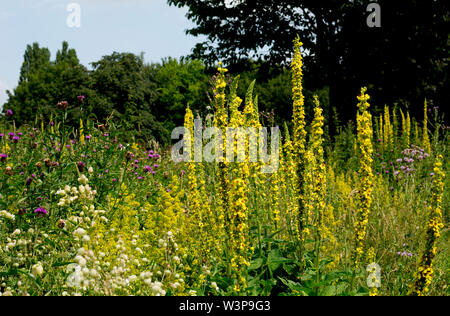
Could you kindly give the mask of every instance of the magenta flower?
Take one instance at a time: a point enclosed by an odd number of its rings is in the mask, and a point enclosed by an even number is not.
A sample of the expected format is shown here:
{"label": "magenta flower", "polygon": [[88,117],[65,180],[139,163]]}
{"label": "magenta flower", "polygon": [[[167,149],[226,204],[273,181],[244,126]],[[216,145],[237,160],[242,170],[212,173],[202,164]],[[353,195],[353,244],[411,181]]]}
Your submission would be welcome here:
{"label": "magenta flower", "polygon": [[47,215],[48,213],[46,209],[41,207],[40,207],[34,210],[35,215],[36,214],[41,215]]}
{"label": "magenta flower", "polygon": [[81,95],[77,96],[77,99],[81,102],[83,102],[85,98],[85,96],[84,95]]}
{"label": "magenta flower", "polygon": [[13,115],[13,111],[9,109],[7,111],[6,109],[5,116],[8,117],[9,117]]}
{"label": "magenta flower", "polygon": [[5,162],[8,157],[8,155],[3,153],[1,154],[0,155],[0,160],[1,162]]}
{"label": "magenta flower", "polygon": [[147,164],[144,168],[144,171],[147,172],[151,172],[152,170],[153,169],[149,166]]}

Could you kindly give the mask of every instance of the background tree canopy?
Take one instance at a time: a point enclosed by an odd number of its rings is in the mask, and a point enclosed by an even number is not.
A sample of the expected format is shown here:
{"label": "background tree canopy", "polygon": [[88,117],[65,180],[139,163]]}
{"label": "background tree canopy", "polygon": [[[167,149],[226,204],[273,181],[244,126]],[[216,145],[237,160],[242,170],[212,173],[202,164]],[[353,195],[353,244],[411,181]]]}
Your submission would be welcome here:
{"label": "background tree canopy", "polygon": [[[169,4],[188,7],[187,17],[197,25],[186,33],[196,36],[205,34],[209,41],[196,45],[192,55],[211,64],[220,59],[231,65],[241,65],[251,58],[279,66],[287,66],[292,49],[292,41],[298,33],[304,44],[306,86],[312,90],[330,86],[330,102],[346,120],[355,114],[347,110],[355,104],[354,96],[362,85],[368,86],[373,96],[373,104],[379,106],[398,103],[416,113],[420,112],[425,98],[432,104],[444,106],[449,96],[449,63],[450,27],[449,0],[399,0],[395,1],[329,0],[325,1],[309,0],[255,0],[235,1],[236,5],[227,8],[224,0],[168,0]],[[366,10],[370,2],[378,2],[381,7],[381,28],[369,28],[365,22],[369,14]]]}
{"label": "background tree canopy", "polygon": [[[107,120],[121,126],[126,138],[150,139],[154,138],[164,143],[168,142],[173,127],[182,125],[186,104],[191,104],[194,108],[201,109],[207,105],[208,76],[204,65],[199,61],[184,59],[180,61],[170,58],[159,63],[145,64],[142,56],[137,56],[131,53],[113,53],[92,64],[91,70],[80,64],[75,51],[68,48],[68,43],[64,42],[61,50],[57,52],[55,61],[50,60],[50,51],[46,48],[42,48],[36,43],[27,47],[18,85],[12,93],[8,91],[9,99],[3,108],[13,110],[16,124],[28,123],[38,118],[48,120],[57,109],[57,102],[68,101],[68,123],[78,126],[80,117],[95,119],[101,122]],[[82,95],[85,97],[82,103],[77,97]]]}
{"label": "background tree canopy", "polygon": [[[281,124],[292,117],[290,66],[293,39],[299,34],[303,42],[306,108],[308,114],[312,94],[318,94],[323,107],[328,131],[333,134],[341,122],[346,122],[354,117],[355,97],[361,86],[368,86],[372,98],[371,102],[375,112],[381,111],[385,104],[397,106],[408,110],[416,117],[421,117],[425,97],[430,106],[440,106],[444,110],[450,96],[449,74],[450,50],[450,2],[442,0],[378,0],[381,7],[381,28],[367,27],[367,6],[372,1],[352,0],[264,0],[236,1],[234,6],[227,7],[224,0],[168,0],[168,4],[188,7],[187,17],[197,25],[186,32],[195,36],[206,35],[207,41],[196,46],[189,57],[178,60],[167,58],[158,63],[146,64],[142,56],[115,52],[92,64],[90,69],[80,64],[75,51],[65,41],[53,61],[49,50],[36,43],[27,46],[17,88],[8,93],[10,99],[2,108],[14,110],[17,124],[34,121],[36,117],[49,118],[59,101],[69,101],[69,121],[77,125],[81,116],[103,121],[107,119],[123,127],[126,136],[144,139],[154,138],[167,143],[172,127],[182,125],[185,106],[189,104],[193,109],[204,111],[209,102],[208,95],[211,91],[210,79],[216,72],[215,68],[217,61],[225,61],[232,75],[241,74],[240,95],[244,95],[249,84],[256,78],[255,93],[259,95],[260,111],[275,112],[275,123]],[[77,98],[80,94],[86,97],[82,104]]]}

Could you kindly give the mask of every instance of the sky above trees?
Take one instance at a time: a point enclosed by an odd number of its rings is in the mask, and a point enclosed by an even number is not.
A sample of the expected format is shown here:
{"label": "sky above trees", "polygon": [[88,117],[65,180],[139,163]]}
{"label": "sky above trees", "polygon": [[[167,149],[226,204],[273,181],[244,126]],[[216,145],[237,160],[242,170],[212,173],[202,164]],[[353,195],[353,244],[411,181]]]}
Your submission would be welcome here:
{"label": "sky above trees", "polygon": [[[50,48],[53,59],[63,41],[68,41],[71,47],[76,49],[80,62],[87,66],[92,62],[97,61],[104,55],[108,55],[115,51],[120,52],[129,52],[137,54],[144,52],[145,62],[157,61],[166,56],[179,57],[189,54],[192,47],[203,39],[185,35],[185,30],[193,26],[185,17],[186,9],[168,6],[167,0],[13,0],[15,1],[0,1],[0,35],[2,42],[0,53],[0,110],[6,99],[6,90],[12,90],[17,84],[25,50],[27,45],[37,41],[41,46]],[[70,28],[67,24],[67,18],[72,13],[67,11],[67,6],[71,3],[79,3],[81,10],[81,28]]]}

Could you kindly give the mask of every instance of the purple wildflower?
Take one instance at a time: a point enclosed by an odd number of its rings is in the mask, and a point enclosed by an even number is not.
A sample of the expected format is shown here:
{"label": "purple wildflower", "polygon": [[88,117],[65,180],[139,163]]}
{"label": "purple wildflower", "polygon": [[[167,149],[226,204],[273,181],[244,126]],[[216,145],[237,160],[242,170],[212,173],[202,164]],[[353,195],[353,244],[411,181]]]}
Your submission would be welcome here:
{"label": "purple wildflower", "polygon": [[35,208],[34,213],[42,216],[43,215],[47,215],[48,213],[46,209],[41,207],[40,207],[36,209]]}

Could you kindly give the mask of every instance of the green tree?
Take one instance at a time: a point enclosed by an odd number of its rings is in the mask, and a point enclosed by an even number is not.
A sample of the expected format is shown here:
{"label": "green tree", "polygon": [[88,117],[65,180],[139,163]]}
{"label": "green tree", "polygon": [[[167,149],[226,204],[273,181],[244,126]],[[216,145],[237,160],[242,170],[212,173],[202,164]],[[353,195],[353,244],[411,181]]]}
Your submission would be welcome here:
{"label": "green tree", "polygon": [[[269,0],[263,1],[255,0],[237,1],[235,6],[227,7],[224,0],[168,0],[169,4],[188,8],[187,17],[196,24],[186,33],[196,36],[206,36],[208,40],[194,47],[193,56],[204,59],[211,65],[218,60],[231,64],[240,64],[250,58],[263,60],[275,65],[288,66],[292,48],[292,41],[298,33],[304,43],[305,63],[305,79],[310,90],[319,89],[326,86],[330,87],[330,102],[346,120],[354,116],[353,111],[348,111],[349,104],[353,104],[355,94],[364,84],[371,89],[372,102],[380,105],[398,103],[419,114],[425,97],[436,105],[445,105],[450,87],[449,82],[449,57],[450,2],[445,0],[380,0],[376,1],[356,0]],[[381,7],[381,28],[369,28],[366,22],[368,16],[367,7],[370,2],[378,2]]]}
{"label": "green tree", "polygon": [[94,114],[99,120],[103,120],[112,115],[115,119],[124,129],[129,137],[135,136],[146,139],[155,138],[159,140],[167,140],[168,131],[162,124],[158,122],[154,115],[157,92],[156,84],[149,79],[148,72],[144,66],[143,58],[130,53],[120,53],[114,52],[112,55],[104,56],[100,61],[92,63],[93,70],[90,76],[90,88],[92,94],[87,97],[87,105],[90,113]]}
{"label": "green tree", "polygon": [[173,127],[182,125],[184,120],[184,115],[187,104],[193,109],[202,111],[208,103],[206,92],[208,88],[209,77],[207,76],[205,66],[199,61],[182,59],[179,61],[172,58],[168,58],[163,60],[161,64],[154,64],[150,65],[153,80],[157,86],[158,95],[156,103],[156,114],[160,120],[169,126]]}
{"label": "green tree", "polygon": [[88,89],[88,73],[86,68],[80,64],[74,49],[69,49],[67,42],[63,42],[62,49],[57,52],[55,61],[50,61],[50,51],[46,48],[40,48],[38,42],[32,45],[28,45],[24,55],[24,61],[20,71],[20,78],[17,86],[12,93],[8,91],[8,100],[3,109],[12,109],[15,114],[14,116],[16,123],[20,124],[34,121],[37,116],[49,117],[51,112],[56,110],[56,104],[61,101],[68,101],[70,105],[69,110],[71,114],[69,121],[74,122],[79,115],[76,109],[78,106],[77,96]]}

